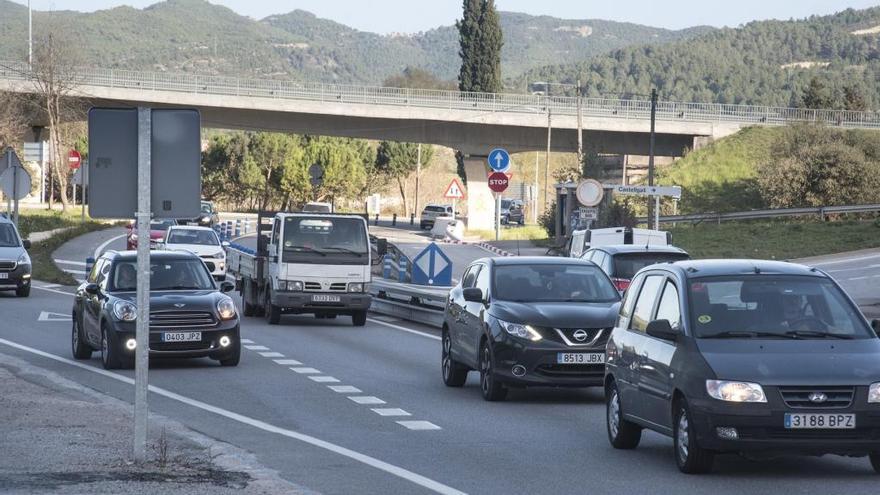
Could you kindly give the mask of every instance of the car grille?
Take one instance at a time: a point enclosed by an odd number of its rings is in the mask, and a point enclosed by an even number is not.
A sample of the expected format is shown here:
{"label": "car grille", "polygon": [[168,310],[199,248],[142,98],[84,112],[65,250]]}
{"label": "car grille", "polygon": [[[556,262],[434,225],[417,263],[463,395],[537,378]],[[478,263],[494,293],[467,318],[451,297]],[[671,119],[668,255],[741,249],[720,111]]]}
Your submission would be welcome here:
{"label": "car grille", "polygon": [[576,378],[600,378],[604,376],[605,369],[604,364],[583,364],[571,365],[549,364],[545,364],[537,367],[535,372],[541,375],[549,377]]}
{"label": "car grille", "polygon": [[[808,386],[782,386],[779,390],[786,405],[792,408],[801,409],[840,409],[849,407],[853,401],[855,388],[851,386],[812,387]],[[814,401],[809,398],[814,394],[824,394],[825,400],[820,402]]]}
{"label": "car grille", "polygon": [[[602,329],[580,328],[554,328],[556,334],[563,343],[570,346],[589,346],[598,344],[599,342],[606,333]],[[581,340],[576,338],[574,334],[585,335]]]}
{"label": "car grille", "polygon": [[324,290],[319,282],[305,282],[304,286],[304,290],[308,292],[319,292],[323,291],[338,292],[346,292],[347,288],[347,284],[343,282],[341,283],[334,283],[330,284],[329,289]]}
{"label": "car grille", "polygon": [[0,261],[0,271],[11,271],[15,269],[17,265],[18,264],[14,261]]}
{"label": "car grille", "polygon": [[211,327],[216,325],[216,321],[214,316],[211,312],[197,311],[158,311],[150,313],[150,324],[151,328],[170,328],[177,329],[182,328]]}

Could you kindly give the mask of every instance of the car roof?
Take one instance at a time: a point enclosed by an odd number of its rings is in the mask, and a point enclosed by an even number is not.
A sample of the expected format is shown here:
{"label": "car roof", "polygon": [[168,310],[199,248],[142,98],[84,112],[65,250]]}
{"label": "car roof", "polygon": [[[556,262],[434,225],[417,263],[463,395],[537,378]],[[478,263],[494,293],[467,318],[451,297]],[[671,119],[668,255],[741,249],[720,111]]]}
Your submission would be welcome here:
{"label": "car roof", "polygon": [[[190,251],[151,251],[150,257],[151,261],[172,260],[199,259],[199,257]],[[137,251],[133,250],[126,251],[109,251],[103,255],[115,261],[135,261],[137,258]]]}
{"label": "car roof", "polygon": [[662,265],[666,269],[678,272],[685,278],[695,278],[754,274],[775,275],[790,275],[813,276],[827,278],[827,274],[815,268],[800,264],[780,261],[743,259],[709,259],[707,260],[685,260]]}
{"label": "car roof", "polygon": [[674,253],[689,254],[684,250],[675,246],[663,245],[623,244],[619,245],[608,245],[598,246],[588,250],[601,250],[613,255],[615,254],[636,253]]}
{"label": "car roof", "polygon": [[173,230],[183,230],[204,231],[208,231],[213,232],[212,228],[200,226],[182,225],[173,225],[168,229]]}
{"label": "car roof", "polygon": [[542,256],[513,256],[511,257],[504,257],[484,258],[478,261],[485,263],[490,263],[496,266],[538,265],[554,265],[581,264],[592,266],[596,265],[590,261],[575,258]]}

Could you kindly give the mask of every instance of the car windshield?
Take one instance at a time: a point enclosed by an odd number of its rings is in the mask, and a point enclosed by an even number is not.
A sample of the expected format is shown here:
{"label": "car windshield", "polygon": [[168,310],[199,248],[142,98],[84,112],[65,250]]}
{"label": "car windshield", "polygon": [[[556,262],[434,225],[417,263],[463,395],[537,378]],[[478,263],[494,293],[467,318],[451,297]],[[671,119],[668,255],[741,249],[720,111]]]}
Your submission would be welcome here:
{"label": "car windshield", "polygon": [[219,246],[219,240],[214,232],[209,230],[181,229],[172,229],[169,234],[167,244],[183,244],[209,246]]}
{"label": "car windshield", "polygon": [[[207,290],[214,289],[214,285],[210,275],[202,262],[197,259],[175,259],[171,260],[153,260],[151,266],[150,287],[151,291],[176,290]],[[136,280],[137,270],[136,261],[117,262],[112,279],[113,283],[111,290],[118,291],[136,291]]]}
{"label": "car windshield", "polygon": [[631,280],[640,269],[653,264],[677,261],[689,259],[688,255],[684,253],[663,253],[641,252],[639,253],[622,253],[614,256],[614,277],[617,278]]}
{"label": "car windshield", "polygon": [[496,266],[494,273],[494,298],[505,301],[524,302],[613,302],[619,300],[618,292],[600,269],[595,266],[576,264],[526,264]]}
{"label": "car windshield", "polygon": [[424,210],[426,212],[442,213],[446,212],[446,208],[442,206],[426,206]]}
{"label": "car windshield", "polygon": [[366,255],[368,251],[367,235],[363,220],[356,218],[307,217],[289,217],[285,219],[284,232],[284,250],[294,252],[308,252],[324,254]]}
{"label": "car windshield", "polygon": [[695,279],[690,283],[691,317],[692,327],[697,338],[815,338],[860,339],[875,337],[858,310],[830,279],[811,276],[783,276],[755,274],[751,275]]}
{"label": "car windshield", "polygon": [[20,243],[16,232],[12,224],[6,223],[0,223],[0,247],[19,247]]}
{"label": "car windshield", "polygon": [[154,231],[167,231],[171,226],[176,225],[176,220],[155,220],[150,222],[150,229]]}

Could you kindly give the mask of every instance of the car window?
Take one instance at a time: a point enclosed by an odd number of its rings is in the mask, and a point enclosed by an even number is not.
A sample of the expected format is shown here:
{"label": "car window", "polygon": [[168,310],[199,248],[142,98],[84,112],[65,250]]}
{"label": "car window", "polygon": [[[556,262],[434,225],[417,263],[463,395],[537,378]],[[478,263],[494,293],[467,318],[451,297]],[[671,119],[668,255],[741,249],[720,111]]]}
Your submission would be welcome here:
{"label": "car window", "polygon": [[106,289],[107,285],[107,279],[111,268],[111,264],[108,260],[103,263],[97,276],[96,282],[102,289]]}
{"label": "car window", "polygon": [[658,293],[659,289],[664,277],[660,275],[650,275],[645,280],[639,293],[638,299],[636,301],[630,323],[630,329],[640,331],[644,331],[650,321],[654,306]]}
{"label": "car window", "polygon": [[636,278],[624,295],[617,324],[617,328],[626,328],[629,322],[628,321],[633,309],[637,294],[639,293],[640,284],[644,279],[644,275],[643,275]]}
{"label": "car window", "polygon": [[98,259],[93,266],[87,278],[87,283],[96,283],[99,274],[103,264],[107,262],[103,259]]}
{"label": "car window", "polygon": [[[591,259],[591,261],[592,261],[601,268],[603,267],[603,264],[607,255],[607,254],[599,250],[595,251]],[[604,272],[604,267],[603,270]]]}
{"label": "car window", "polygon": [[21,245],[14,227],[12,223],[0,223],[0,248],[5,247],[17,247]]}
{"label": "car window", "polygon": [[170,229],[167,244],[174,244],[214,246],[219,245],[219,240],[214,231],[209,230],[183,229]]}
{"label": "car window", "polygon": [[280,228],[280,221],[279,219],[275,219],[273,223],[273,227],[271,235],[271,241],[270,243],[274,245],[278,243],[278,240]]}
{"label": "car window", "polygon": [[524,303],[547,302],[615,302],[619,300],[619,295],[607,276],[598,268],[590,264],[574,262],[570,264],[516,264],[495,266],[493,294],[496,299]]}
{"label": "car window", "polygon": [[655,320],[668,320],[673,329],[681,329],[681,317],[679,293],[676,287],[671,281],[667,281],[662,294],[658,307],[657,314]]}
{"label": "car window", "polygon": [[489,293],[490,275],[491,270],[487,267],[483,267],[480,271],[477,276],[475,287],[481,289],[482,293],[483,291],[484,296]]}
{"label": "car window", "polygon": [[475,286],[476,279],[481,265],[472,265],[467,271],[465,275],[462,280],[462,288],[471,288]]}
{"label": "car window", "polygon": [[682,253],[669,253],[642,252],[638,253],[623,253],[619,254],[614,257],[614,277],[624,279],[631,279],[637,272],[643,268],[656,263],[661,263],[677,261],[689,259],[689,255]]}
{"label": "car window", "polygon": [[[150,291],[173,290],[210,290],[214,288],[213,282],[204,264],[198,259],[173,259],[169,260],[155,259],[151,260],[150,273]],[[116,264],[112,278],[114,291],[134,291],[136,287],[137,268],[135,261],[124,261]]]}

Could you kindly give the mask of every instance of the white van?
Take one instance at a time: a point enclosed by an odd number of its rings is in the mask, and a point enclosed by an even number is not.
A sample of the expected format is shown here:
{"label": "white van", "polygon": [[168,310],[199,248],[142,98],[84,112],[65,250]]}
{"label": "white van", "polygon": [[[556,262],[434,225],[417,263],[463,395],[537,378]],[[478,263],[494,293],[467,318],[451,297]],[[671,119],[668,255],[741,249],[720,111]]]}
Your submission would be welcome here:
{"label": "white van", "polygon": [[657,230],[621,227],[573,231],[569,252],[570,257],[579,258],[587,249],[603,246],[632,244],[639,245],[662,246],[672,245],[671,233]]}

